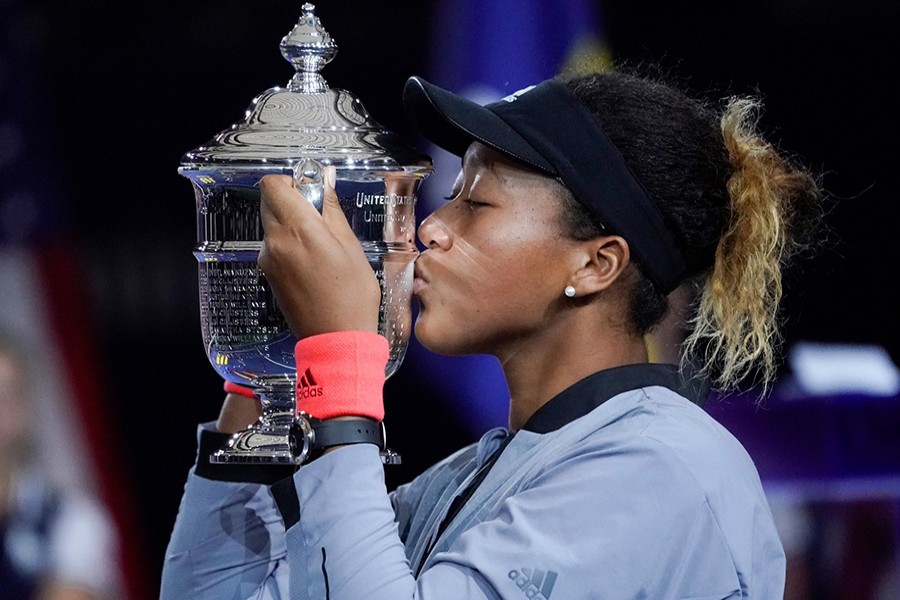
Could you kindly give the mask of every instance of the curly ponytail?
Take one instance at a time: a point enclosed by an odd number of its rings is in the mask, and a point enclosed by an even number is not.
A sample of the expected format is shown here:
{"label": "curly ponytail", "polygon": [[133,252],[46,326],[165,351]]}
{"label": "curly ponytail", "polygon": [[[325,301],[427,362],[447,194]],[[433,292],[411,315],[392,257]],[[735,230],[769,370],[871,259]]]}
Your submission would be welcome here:
{"label": "curly ponytail", "polygon": [[730,161],[734,169],[726,184],[731,202],[731,219],[719,242],[712,271],[698,298],[695,316],[691,319],[692,331],[683,344],[685,356],[699,355],[701,366],[707,371],[715,364],[715,381],[719,387],[730,388],[749,376],[755,376],[765,388],[774,377],[781,338],[778,319],[778,309],[782,295],[782,267],[803,243],[800,238],[791,236],[792,217],[802,212],[798,204],[812,204],[818,196],[818,185],[807,172],[792,165],[755,131],[761,106],[757,100],[732,97],[721,119],[721,130]]}
{"label": "curly ponytail", "polygon": [[[686,319],[687,336],[682,346],[682,368],[707,376],[718,390],[727,390],[750,378],[766,388],[775,376],[781,339],[778,316],[782,292],[782,271],[791,257],[806,244],[822,218],[819,183],[805,170],[793,164],[756,131],[762,103],[748,98],[730,98],[723,115],[668,84],[615,70],[566,78],[567,85],[592,114],[621,153],[626,163],[654,200],[683,249],[688,268],[685,279],[695,284],[694,316]],[[632,290],[631,323],[641,335],[648,332],[663,319],[667,300],[641,275]],[[576,217],[569,230],[586,234],[582,217]]]}

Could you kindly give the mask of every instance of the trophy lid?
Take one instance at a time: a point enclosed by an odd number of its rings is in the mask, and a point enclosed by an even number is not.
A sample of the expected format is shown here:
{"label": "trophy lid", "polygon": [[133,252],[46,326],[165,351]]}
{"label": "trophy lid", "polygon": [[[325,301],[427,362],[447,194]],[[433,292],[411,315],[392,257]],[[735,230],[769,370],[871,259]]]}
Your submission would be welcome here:
{"label": "trophy lid", "polygon": [[269,171],[292,167],[295,163],[312,158],[323,164],[334,165],[339,171],[401,171],[426,174],[431,171],[431,159],[406,143],[395,134],[386,130],[371,117],[358,98],[346,90],[329,87],[319,72],[337,54],[337,46],[314,13],[315,6],[305,2],[298,24],[280,41],[281,53],[297,71],[285,88],[273,87],[263,92],[252,100],[243,120],[218,133],[207,143],[184,154],[178,171],[183,175],[191,176],[224,171],[232,172]]}

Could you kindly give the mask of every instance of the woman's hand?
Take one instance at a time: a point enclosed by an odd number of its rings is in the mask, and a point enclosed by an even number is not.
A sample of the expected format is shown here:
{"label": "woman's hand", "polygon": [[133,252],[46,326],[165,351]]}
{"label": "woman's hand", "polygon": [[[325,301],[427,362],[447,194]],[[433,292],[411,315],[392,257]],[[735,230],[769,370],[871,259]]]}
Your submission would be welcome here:
{"label": "woman's hand", "polygon": [[235,393],[228,393],[225,399],[216,423],[216,431],[232,434],[245,429],[257,421],[261,413],[261,403],[257,398]]}
{"label": "woman's hand", "polygon": [[335,192],[335,169],[331,166],[325,168],[325,188],[322,215],[294,188],[291,177],[279,175],[267,175],[260,180],[261,198],[261,217],[265,235],[258,262],[274,292],[280,309],[291,329],[298,338],[324,333],[349,330],[377,332],[379,306],[381,294],[380,285],[344,215]]}

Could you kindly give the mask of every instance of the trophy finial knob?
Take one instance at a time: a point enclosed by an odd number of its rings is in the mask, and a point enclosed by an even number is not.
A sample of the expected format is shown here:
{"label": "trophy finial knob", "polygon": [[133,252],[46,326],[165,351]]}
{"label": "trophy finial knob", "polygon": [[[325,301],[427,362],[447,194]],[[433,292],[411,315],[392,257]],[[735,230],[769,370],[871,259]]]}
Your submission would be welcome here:
{"label": "trophy finial knob", "polygon": [[336,56],[338,48],[315,14],[315,6],[308,2],[303,4],[301,17],[291,32],[281,40],[280,47],[282,55],[291,63],[297,71],[287,86],[290,91],[302,93],[322,93],[329,89],[324,79],[318,72]]}

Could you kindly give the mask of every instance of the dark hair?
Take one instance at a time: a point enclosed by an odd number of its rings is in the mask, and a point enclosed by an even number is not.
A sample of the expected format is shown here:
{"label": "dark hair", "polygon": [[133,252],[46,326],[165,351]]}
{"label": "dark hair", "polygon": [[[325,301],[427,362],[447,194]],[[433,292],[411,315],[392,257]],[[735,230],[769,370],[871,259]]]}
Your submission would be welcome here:
{"label": "dark hair", "polygon": [[[820,190],[817,181],[806,171],[793,165],[754,130],[761,103],[751,98],[729,98],[723,111],[715,110],[670,84],[629,73],[608,71],[559,77],[597,121],[656,204],[684,254],[687,266],[685,280],[694,279],[699,289],[695,315],[690,321],[691,333],[685,343],[686,354],[697,355],[700,370],[709,373],[720,387],[731,387],[759,367],[764,384],[774,376],[774,356],[779,340],[776,317],[781,295],[781,267],[810,237],[809,229],[821,219]],[[665,317],[668,303],[636,266],[629,321],[639,334],[646,334]],[[604,235],[572,197],[566,199],[566,227],[577,240]]]}

